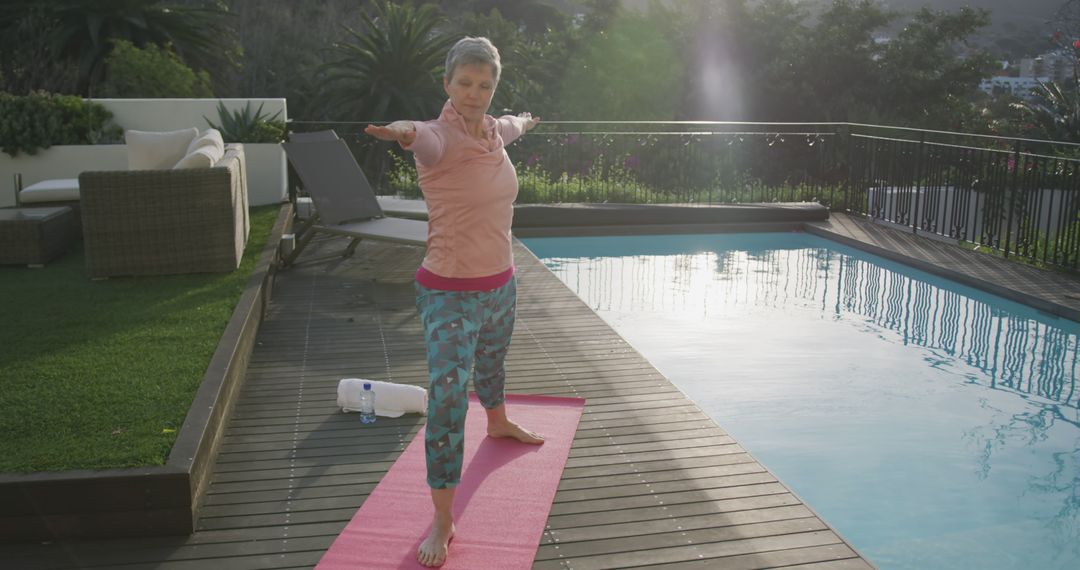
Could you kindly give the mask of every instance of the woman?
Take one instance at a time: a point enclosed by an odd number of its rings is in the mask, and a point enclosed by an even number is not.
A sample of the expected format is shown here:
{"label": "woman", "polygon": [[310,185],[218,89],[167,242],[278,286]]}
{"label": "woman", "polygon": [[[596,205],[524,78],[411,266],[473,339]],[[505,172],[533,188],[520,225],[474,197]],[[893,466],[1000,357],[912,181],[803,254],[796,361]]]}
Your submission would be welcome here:
{"label": "woman", "polygon": [[474,387],[487,415],[489,437],[510,437],[529,444],[543,444],[543,438],[508,419],[504,402],[504,361],[514,325],[516,294],[510,230],[518,184],[516,172],[503,148],[540,122],[527,113],[497,118],[487,115],[501,72],[500,54],[488,39],[466,37],[456,43],[447,54],[443,87],[449,97],[438,119],[424,122],[397,121],[385,126],[369,126],[364,131],[380,140],[395,141],[414,154],[421,189],[430,212],[426,255],[416,275],[417,303],[425,333],[429,371],[429,409],[425,437],[427,480],[435,509],[433,529],[418,548],[417,559],[425,566],[439,566],[446,560],[448,544],[454,533],[452,510],[454,490],[461,477],[465,412],[468,406],[467,382],[475,364]]}

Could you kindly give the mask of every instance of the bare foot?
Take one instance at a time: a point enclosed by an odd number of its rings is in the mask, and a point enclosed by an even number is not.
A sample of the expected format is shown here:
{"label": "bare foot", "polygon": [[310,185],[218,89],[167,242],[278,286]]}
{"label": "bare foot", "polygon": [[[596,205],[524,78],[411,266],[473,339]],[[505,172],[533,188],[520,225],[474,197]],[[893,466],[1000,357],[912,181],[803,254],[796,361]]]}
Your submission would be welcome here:
{"label": "bare foot", "polygon": [[488,423],[487,433],[489,437],[497,438],[510,437],[527,444],[540,445],[544,443],[544,438],[538,434],[522,427],[510,420],[496,424]]}
{"label": "bare foot", "polygon": [[449,541],[453,538],[456,529],[452,522],[447,526],[436,521],[431,532],[420,545],[417,552],[417,560],[421,565],[429,567],[437,567],[442,565],[445,561],[447,557]]}

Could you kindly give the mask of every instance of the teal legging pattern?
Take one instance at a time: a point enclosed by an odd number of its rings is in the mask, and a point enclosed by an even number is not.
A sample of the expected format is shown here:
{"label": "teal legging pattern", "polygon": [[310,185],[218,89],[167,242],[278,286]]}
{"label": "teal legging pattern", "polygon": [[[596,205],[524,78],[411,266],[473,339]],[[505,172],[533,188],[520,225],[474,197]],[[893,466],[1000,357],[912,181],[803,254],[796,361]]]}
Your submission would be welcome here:
{"label": "teal legging pattern", "polygon": [[505,376],[504,363],[515,321],[516,283],[512,277],[506,285],[490,291],[446,291],[429,289],[417,284],[417,304],[424,330],[429,373],[429,397],[425,444],[428,485],[433,489],[453,488],[460,482],[462,463],[465,418],[468,406],[467,384],[475,366],[474,386],[481,404],[489,410],[503,404]]}

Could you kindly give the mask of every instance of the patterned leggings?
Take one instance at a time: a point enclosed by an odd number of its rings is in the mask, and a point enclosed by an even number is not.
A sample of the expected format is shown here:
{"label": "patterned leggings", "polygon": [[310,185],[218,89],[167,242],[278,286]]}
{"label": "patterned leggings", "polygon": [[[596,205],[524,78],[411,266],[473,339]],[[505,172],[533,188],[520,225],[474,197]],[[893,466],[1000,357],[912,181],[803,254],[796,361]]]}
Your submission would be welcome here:
{"label": "patterned leggings", "polygon": [[467,385],[475,365],[474,386],[481,404],[489,410],[503,404],[505,376],[504,362],[515,322],[516,282],[512,277],[504,286],[490,291],[446,291],[429,289],[417,284],[417,304],[425,334],[429,374],[429,400],[425,442],[428,485],[434,489],[452,488],[460,482],[462,463],[465,418],[468,406]]}

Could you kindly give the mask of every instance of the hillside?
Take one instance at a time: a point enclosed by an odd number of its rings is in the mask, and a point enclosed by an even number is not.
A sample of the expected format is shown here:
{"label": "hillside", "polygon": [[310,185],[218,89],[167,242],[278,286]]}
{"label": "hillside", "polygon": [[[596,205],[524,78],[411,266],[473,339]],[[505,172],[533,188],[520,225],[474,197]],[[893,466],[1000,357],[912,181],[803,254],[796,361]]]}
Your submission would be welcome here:
{"label": "hillside", "polygon": [[[975,45],[989,50],[997,56],[1006,59],[1017,59],[1036,55],[1053,48],[1047,40],[1055,27],[1051,22],[1066,0],[876,0],[880,3],[897,12],[910,15],[924,6],[928,6],[935,10],[956,11],[963,7],[981,8],[991,12],[991,24],[972,39]],[[544,0],[571,13],[580,9],[580,3],[567,0]],[[833,0],[794,0],[809,6],[812,14],[831,4]],[[623,6],[640,11],[646,11],[651,0],[622,0]],[[900,18],[888,29],[882,32],[890,36],[904,26],[904,18]],[[673,8],[688,0],[660,0]]]}
{"label": "hillside", "polygon": [[[989,50],[1000,58],[1014,60],[1039,54],[1052,48],[1048,39],[1055,26],[1050,22],[1066,0],[879,0],[883,4],[900,13],[911,14],[926,5],[936,10],[955,11],[963,7],[981,8],[991,12],[991,24],[971,39],[973,44]],[[828,5],[833,0],[803,0],[808,4],[820,7]],[[897,31],[903,24],[903,17],[886,33]]]}
{"label": "hillside", "polygon": [[1065,0],[903,0],[883,0],[884,4],[899,11],[909,12],[917,10],[925,5],[937,10],[955,11],[963,7],[980,8],[990,10],[992,17],[991,28],[998,29],[1007,28],[1010,22],[1018,27],[1041,26],[1048,24]]}
{"label": "hillside", "polygon": [[[992,16],[992,27],[996,28],[1018,26],[1016,27],[1044,26],[1051,20],[1060,7],[1064,4],[1065,0],[877,0],[882,4],[896,11],[904,13],[912,13],[925,6],[938,10],[954,11],[964,7],[979,8],[989,10]],[[824,6],[830,4],[833,0],[801,0],[808,5]]]}

